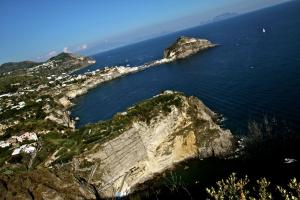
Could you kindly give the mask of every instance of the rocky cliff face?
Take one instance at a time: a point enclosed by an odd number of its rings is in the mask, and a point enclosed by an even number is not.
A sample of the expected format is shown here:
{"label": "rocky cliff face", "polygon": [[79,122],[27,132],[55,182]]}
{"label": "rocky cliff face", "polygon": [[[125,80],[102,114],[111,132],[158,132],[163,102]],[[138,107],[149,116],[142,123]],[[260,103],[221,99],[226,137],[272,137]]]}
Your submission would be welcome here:
{"label": "rocky cliff face", "polygon": [[164,51],[164,58],[167,59],[174,60],[186,58],[186,57],[199,52],[200,51],[217,46],[208,40],[204,39],[199,39],[182,36],[183,37],[178,38],[177,41]]}
{"label": "rocky cliff face", "polygon": [[150,179],[156,174],[162,172],[177,163],[192,157],[208,157],[213,155],[220,156],[224,156],[228,154],[232,147],[232,136],[230,132],[221,129],[214,121],[215,114],[211,111],[200,101],[193,97],[188,97],[178,94],[168,94],[166,93],[162,95],[170,95],[175,99],[179,99],[180,106],[170,105],[168,114],[158,112],[148,123],[141,121],[133,121],[130,128],[117,137],[100,145],[96,144],[88,151],[77,157],[79,163],[94,163],[90,169],[85,168],[89,174],[86,178],[98,188],[101,195],[107,197],[111,197],[117,194],[124,195],[132,191],[138,184]]}
{"label": "rocky cliff face", "polygon": [[[182,94],[169,91],[131,107],[125,112],[117,114],[112,120],[85,127],[64,140],[67,142],[60,142],[64,139],[58,139],[51,148],[56,149],[54,153],[46,158],[37,168],[39,169],[25,174],[11,175],[0,175],[0,188],[4,189],[6,197],[12,197],[13,194],[23,196],[47,199],[95,199],[99,196],[104,197],[112,197],[125,195],[135,190],[136,186],[180,162],[193,157],[225,156],[231,153],[233,146],[233,137],[230,131],[221,129],[217,122],[215,113],[208,109],[201,101],[194,97],[187,97]],[[66,158],[69,154],[73,156],[64,162],[61,158]],[[15,184],[17,180],[27,184]],[[76,138],[79,142],[73,142]],[[71,147],[71,143],[76,144]]]}

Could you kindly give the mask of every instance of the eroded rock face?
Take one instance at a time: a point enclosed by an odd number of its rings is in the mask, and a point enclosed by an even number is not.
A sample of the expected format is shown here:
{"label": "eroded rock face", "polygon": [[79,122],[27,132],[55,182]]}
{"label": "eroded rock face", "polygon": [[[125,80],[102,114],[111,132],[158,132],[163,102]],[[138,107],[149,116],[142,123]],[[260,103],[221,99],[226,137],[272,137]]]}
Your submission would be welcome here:
{"label": "eroded rock face", "polygon": [[45,120],[49,120],[55,122],[57,124],[74,129],[75,127],[75,121],[70,118],[70,111],[62,110],[57,110],[55,111],[46,117],[45,116]]}
{"label": "eroded rock face", "polygon": [[[226,156],[233,151],[233,137],[230,131],[221,129],[217,122],[216,115],[198,99],[194,97],[187,97],[180,93],[168,91],[144,102],[140,103],[117,115],[109,122],[110,126],[101,124],[89,125],[77,145],[82,145],[76,151],[71,159],[66,163],[54,162],[68,154],[73,147],[58,145],[53,156],[49,156],[37,169],[25,174],[0,175],[0,188],[4,188],[6,197],[13,194],[22,196],[46,199],[95,199],[99,196],[106,197],[122,196],[133,192],[138,185],[153,178],[153,176],[162,172],[180,162],[193,157]],[[26,184],[19,185],[15,188],[11,187],[17,182],[27,180]],[[66,141],[75,141],[72,136]],[[108,129],[112,130],[106,135]],[[37,178],[42,175],[41,179]]]}
{"label": "eroded rock face", "polygon": [[174,98],[178,98],[182,101],[182,106],[177,106],[171,105],[171,110],[167,115],[163,114],[159,114],[152,118],[150,123],[139,121],[134,121],[131,127],[115,138],[102,144],[97,144],[90,148],[91,149],[76,157],[77,166],[79,166],[76,170],[82,174],[88,182],[96,186],[100,194],[105,197],[112,197],[116,195],[124,195],[132,192],[137,185],[151,179],[155,174],[160,173],[177,163],[193,157],[225,156],[230,153],[233,147],[233,138],[231,134],[228,130],[223,130],[214,122],[215,114],[211,111],[200,101],[193,97],[188,97],[178,94],[173,94]]}
{"label": "eroded rock face", "polygon": [[193,38],[183,36],[179,38],[178,37],[177,41],[164,51],[164,58],[173,60],[182,59],[187,57],[200,51],[210,48],[215,47],[216,45],[205,39],[201,39]]}

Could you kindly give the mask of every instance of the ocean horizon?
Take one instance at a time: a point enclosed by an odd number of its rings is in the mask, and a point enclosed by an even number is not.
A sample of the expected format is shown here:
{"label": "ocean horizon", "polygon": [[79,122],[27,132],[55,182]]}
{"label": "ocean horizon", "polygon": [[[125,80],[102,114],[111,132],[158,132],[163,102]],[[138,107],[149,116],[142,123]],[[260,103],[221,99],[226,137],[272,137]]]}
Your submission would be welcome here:
{"label": "ocean horizon", "polygon": [[[220,46],[179,61],[167,64],[163,64],[147,70],[120,78],[101,85],[76,100],[76,104],[72,109],[72,117],[79,117],[78,127],[86,124],[108,119],[118,112],[122,112],[133,104],[153,96],[165,90],[174,90],[198,97],[210,108],[224,117],[223,125],[237,135],[245,135],[249,121],[262,121],[265,116],[285,122],[287,126],[296,130],[300,130],[300,96],[299,92],[300,80],[299,56],[300,52],[299,38],[300,34],[300,16],[298,10],[300,6],[298,1],[291,2],[249,13],[226,20],[200,26],[142,42],[92,56],[98,63],[77,72],[83,73],[89,70],[93,70],[107,66],[136,66],[162,57],[164,49],[182,35],[208,39]],[[290,10],[284,13],[283,10]]]}

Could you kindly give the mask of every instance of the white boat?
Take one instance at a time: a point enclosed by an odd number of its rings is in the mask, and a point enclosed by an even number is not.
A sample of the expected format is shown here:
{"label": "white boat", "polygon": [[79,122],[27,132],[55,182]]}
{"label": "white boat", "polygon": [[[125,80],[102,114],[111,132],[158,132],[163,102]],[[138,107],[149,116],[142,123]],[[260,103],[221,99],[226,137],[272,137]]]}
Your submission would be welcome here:
{"label": "white boat", "polygon": [[263,28],[262,31],[264,33],[267,31]]}

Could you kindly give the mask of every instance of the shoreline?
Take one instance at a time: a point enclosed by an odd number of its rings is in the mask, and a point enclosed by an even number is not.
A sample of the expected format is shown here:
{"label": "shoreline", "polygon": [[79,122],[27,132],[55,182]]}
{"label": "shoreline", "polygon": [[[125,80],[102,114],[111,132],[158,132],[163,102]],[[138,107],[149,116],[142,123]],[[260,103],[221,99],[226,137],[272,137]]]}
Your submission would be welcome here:
{"label": "shoreline", "polygon": [[[167,64],[173,62],[177,60],[181,60],[186,58],[201,51],[220,46],[220,44],[214,44],[207,40],[197,39],[185,37],[180,37],[175,43],[165,50],[163,58],[145,63],[141,65],[131,67],[123,66],[106,67],[100,70],[99,69],[89,72],[83,74],[92,74],[95,76],[85,80],[80,86],[76,86],[72,85],[63,93],[65,93],[64,97],[60,98],[59,101],[62,100],[67,104],[66,111],[69,112],[70,107],[75,106],[74,99],[87,93],[88,91],[97,87],[103,83],[131,74],[148,69],[148,68],[158,66],[162,64]],[[196,45],[195,49],[187,54],[185,49],[176,49],[179,47],[172,47],[177,44],[181,44],[184,48],[184,45]],[[71,119],[70,114],[69,116],[71,121],[74,121],[74,127],[76,127],[76,120]],[[166,51],[169,51],[170,55],[166,55]],[[202,45],[204,42],[204,46],[200,46]],[[81,74],[77,75],[81,77]],[[200,42],[200,45],[197,43]]]}
{"label": "shoreline", "polygon": [[[85,73],[86,74],[95,74],[89,78],[85,79],[81,85],[77,86],[76,84],[68,86],[63,93],[66,94],[61,97],[55,100],[60,103],[64,108],[64,112],[68,113],[69,122],[73,124],[68,127],[76,129],[76,120],[71,117],[70,108],[76,105],[74,102],[77,98],[88,93],[91,90],[99,86],[104,83],[138,72],[143,71],[151,67],[154,67],[163,64],[170,63],[174,61],[174,59],[164,59],[166,58],[149,62],[142,65],[131,67],[118,66],[112,67],[106,67],[100,70],[98,68],[97,70]],[[83,76],[80,73],[77,77]],[[54,119],[55,123],[58,121]]]}
{"label": "shoreline", "polygon": [[[71,173],[77,172],[99,188],[99,192],[105,197],[127,195],[134,188],[147,180],[152,179],[153,175],[159,174],[183,161],[197,156],[208,157],[212,154],[220,156],[229,154],[232,150],[234,138],[229,130],[222,129],[215,121],[215,114],[209,109],[196,97],[189,97],[177,92],[167,91],[126,110],[125,114],[117,114],[112,119],[102,123],[94,123],[81,129],[76,127],[76,122],[71,115],[70,108],[75,105],[75,99],[103,83],[159,65],[169,63],[215,46],[206,40],[182,37],[168,49],[168,54],[163,58],[132,67],[118,66],[104,68],[82,74],[74,75],[64,71],[55,72],[56,60],[47,62],[33,69],[26,70],[24,74],[29,75],[34,74],[42,80],[29,88],[20,88],[19,92],[30,89],[29,93],[18,94],[18,101],[20,113],[26,113],[26,109],[32,108],[32,113],[36,113],[36,108],[42,115],[35,116],[35,121],[27,123],[26,118],[10,118],[18,123],[12,124],[12,131],[16,133],[18,142],[12,140],[16,137],[6,134],[8,138],[3,145],[8,146],[6,150],[7,155],[6,159],[24,152],[30,161],[25,167],[30,168],[41,167],[52,168],[52,166],[61,167],[67,167]],[[29,144],[20,146],[24,140],[31,140],[32,134],[36,138]],[[8,170],[15,164],[6,162],[2,170]],[[44,68],[52,67],[52,70],[43,75]],[[119,156],[120,150],[128,159]],[[109,184],[110,188],[105,188],[105,184]],[[84,64],[94,64],[88,61]],[[115,163],[123,163],[123,166]],[[103,174],[104,170],[108,174]],[[114,190],[119,191],[119,195]],[[98,166],[100,161],[102,165]],[[43,144],[43,148],[39,145]]]}

